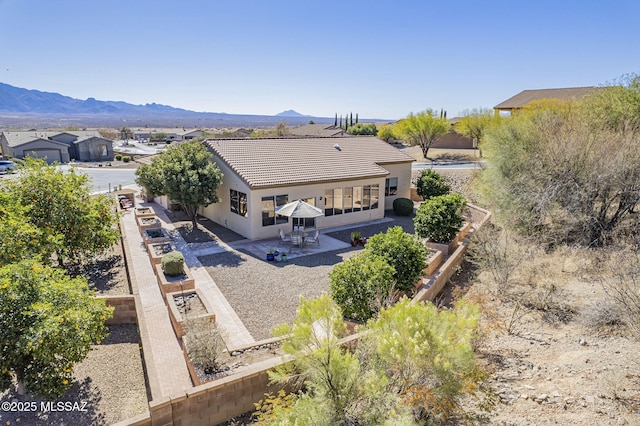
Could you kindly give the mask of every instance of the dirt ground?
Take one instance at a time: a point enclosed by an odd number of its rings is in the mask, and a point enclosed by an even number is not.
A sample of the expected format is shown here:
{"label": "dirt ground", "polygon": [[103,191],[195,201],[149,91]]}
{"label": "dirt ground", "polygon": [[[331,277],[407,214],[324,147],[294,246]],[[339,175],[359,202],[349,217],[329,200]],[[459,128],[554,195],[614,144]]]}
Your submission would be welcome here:
{"label": "dirt ground", "polygon": [[640,425],[640,341],[624,329],[617,327],[594,330],[584,318],[608,300],[601,285],[592,280],[593,255],[565,250],[550,254],[538,253],[532,261],[536,285],[522,288],[523,295],[538,307],[524,306],[518,308],[497,295],[491,277],[485,271],[474,277],[472,272],[468,296],[480,302],[484,310],[483,327],[486,334],[478,350],[482,361],[491,375],[490,384],[497,395],[497,404],[487,418],[487,424],[510,425]]}

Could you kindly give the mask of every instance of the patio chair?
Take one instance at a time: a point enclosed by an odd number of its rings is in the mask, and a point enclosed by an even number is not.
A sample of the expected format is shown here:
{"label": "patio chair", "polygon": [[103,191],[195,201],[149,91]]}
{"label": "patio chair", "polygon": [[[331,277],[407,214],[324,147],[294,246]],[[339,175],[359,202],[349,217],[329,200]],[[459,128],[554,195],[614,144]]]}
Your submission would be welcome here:
{"label": "patio chair", "polygon": [[301,253],[304,245],[304,239],[302,235],[298,234],[294,234],[292,235],[291,236],[291,246],[290,253],[294,246],[295,247],[299,247]]}
{"label": "patio chair", "polygon": [[319,232],[318,230],[314,230],[316,231],[311,235],[305,238],[305,244],[308,243],[317,243],[318,247],[319,245]]}
{"label": "patio chair", "polygon": [[279,240],[279,245],[283,243],[283,242],[288,243],[290,244],[292,240],[291,241],[291,236],[289,236],[285,235],[282,229],[279,230],[280,242]]}

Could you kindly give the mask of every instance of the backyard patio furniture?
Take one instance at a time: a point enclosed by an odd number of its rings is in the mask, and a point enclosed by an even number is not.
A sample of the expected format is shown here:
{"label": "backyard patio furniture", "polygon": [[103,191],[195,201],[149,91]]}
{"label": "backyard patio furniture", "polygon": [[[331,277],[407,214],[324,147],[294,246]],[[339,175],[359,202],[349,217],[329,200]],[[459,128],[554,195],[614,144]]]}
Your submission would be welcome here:
{"label": "backyard patio furniture", "polygon": [[279,231],[279,234],[280,238],[279,245],[283,243],[283,242],[287,243],[291,243],[291,236],[287,235],[286,236],[281,228]]}
{"label": "backyard patio furniture", "polygon": [[303,234],[298,232],[299,233],[293,232],[290,237],[291,239],[291,246],[294,247],[299,247],[301,251],[302,250],[304,243],[305,240]]}
{"label": "backyard patio furniture", "polygon": [[312,235],[305,238],[304,241],[305,245],[308,243],[317,243],[318,247],[319,245],[319,232],[320,231],[316,230],[315,231]]}

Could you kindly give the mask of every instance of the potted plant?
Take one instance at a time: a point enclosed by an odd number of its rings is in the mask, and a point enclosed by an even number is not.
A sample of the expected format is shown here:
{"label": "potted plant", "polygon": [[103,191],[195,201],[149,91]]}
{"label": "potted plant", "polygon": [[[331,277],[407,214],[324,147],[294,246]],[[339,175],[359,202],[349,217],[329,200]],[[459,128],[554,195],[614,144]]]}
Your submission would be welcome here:
{"label": "potted plant", "polygon": [[353,231],[355,232],[351,232],[351,244],[352,246],[356,246],[359,242],[361,237],[361,233],[357,231]]}
{"label": "potted plant", "polygon": [[267,261],[274,261],[275,259],[274,249],[269,249],[269,251],[267,253]]}
{"label": "potted plant", "polygon": [[285,262],[287,261],[287,257],[286,253],[283,252],[281,255],[281,262]]}

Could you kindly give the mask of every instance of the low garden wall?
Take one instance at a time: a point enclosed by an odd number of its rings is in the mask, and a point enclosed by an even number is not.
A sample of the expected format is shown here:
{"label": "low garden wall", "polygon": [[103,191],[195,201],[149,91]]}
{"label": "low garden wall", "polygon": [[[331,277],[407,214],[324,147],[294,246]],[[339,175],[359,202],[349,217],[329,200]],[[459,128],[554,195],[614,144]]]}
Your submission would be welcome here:
{"label": "low garden wall", "polygon": [[[163,399],[151,401],[149,405],[149,412],[117,423],[118,426],[130,425],[135,426],[178,425],[216,425],[224,422],[231,418],[255,409],[254,403],[264,398],[264,393],[277,392],[280,388],[269,383],[267,372],[278,365],[290,361],[290,357],[277,357],[251,365],[244,371],[213,381],[192,388]],[[454,273],[463,260],[468,245],[473,233],[484,226],[490,218],[490,212],[473,205],[468,205],[471,225],[462,229],[458,239],[459,245],[414,297],[414,301],[426,301],[434,299]],[[358,338],[357,334],[343,338],[342,345],[353,345]]]}
{"label": "low garden wall", "polygon": [[114,307],[114,312],[113,317],[104,322],[108,325],[123,324],[137,324],[137,319],[136,296],[132,295],[109,295],[107,296],[97,296],[98,299],[105,299],[107,307],[108,306]]}

